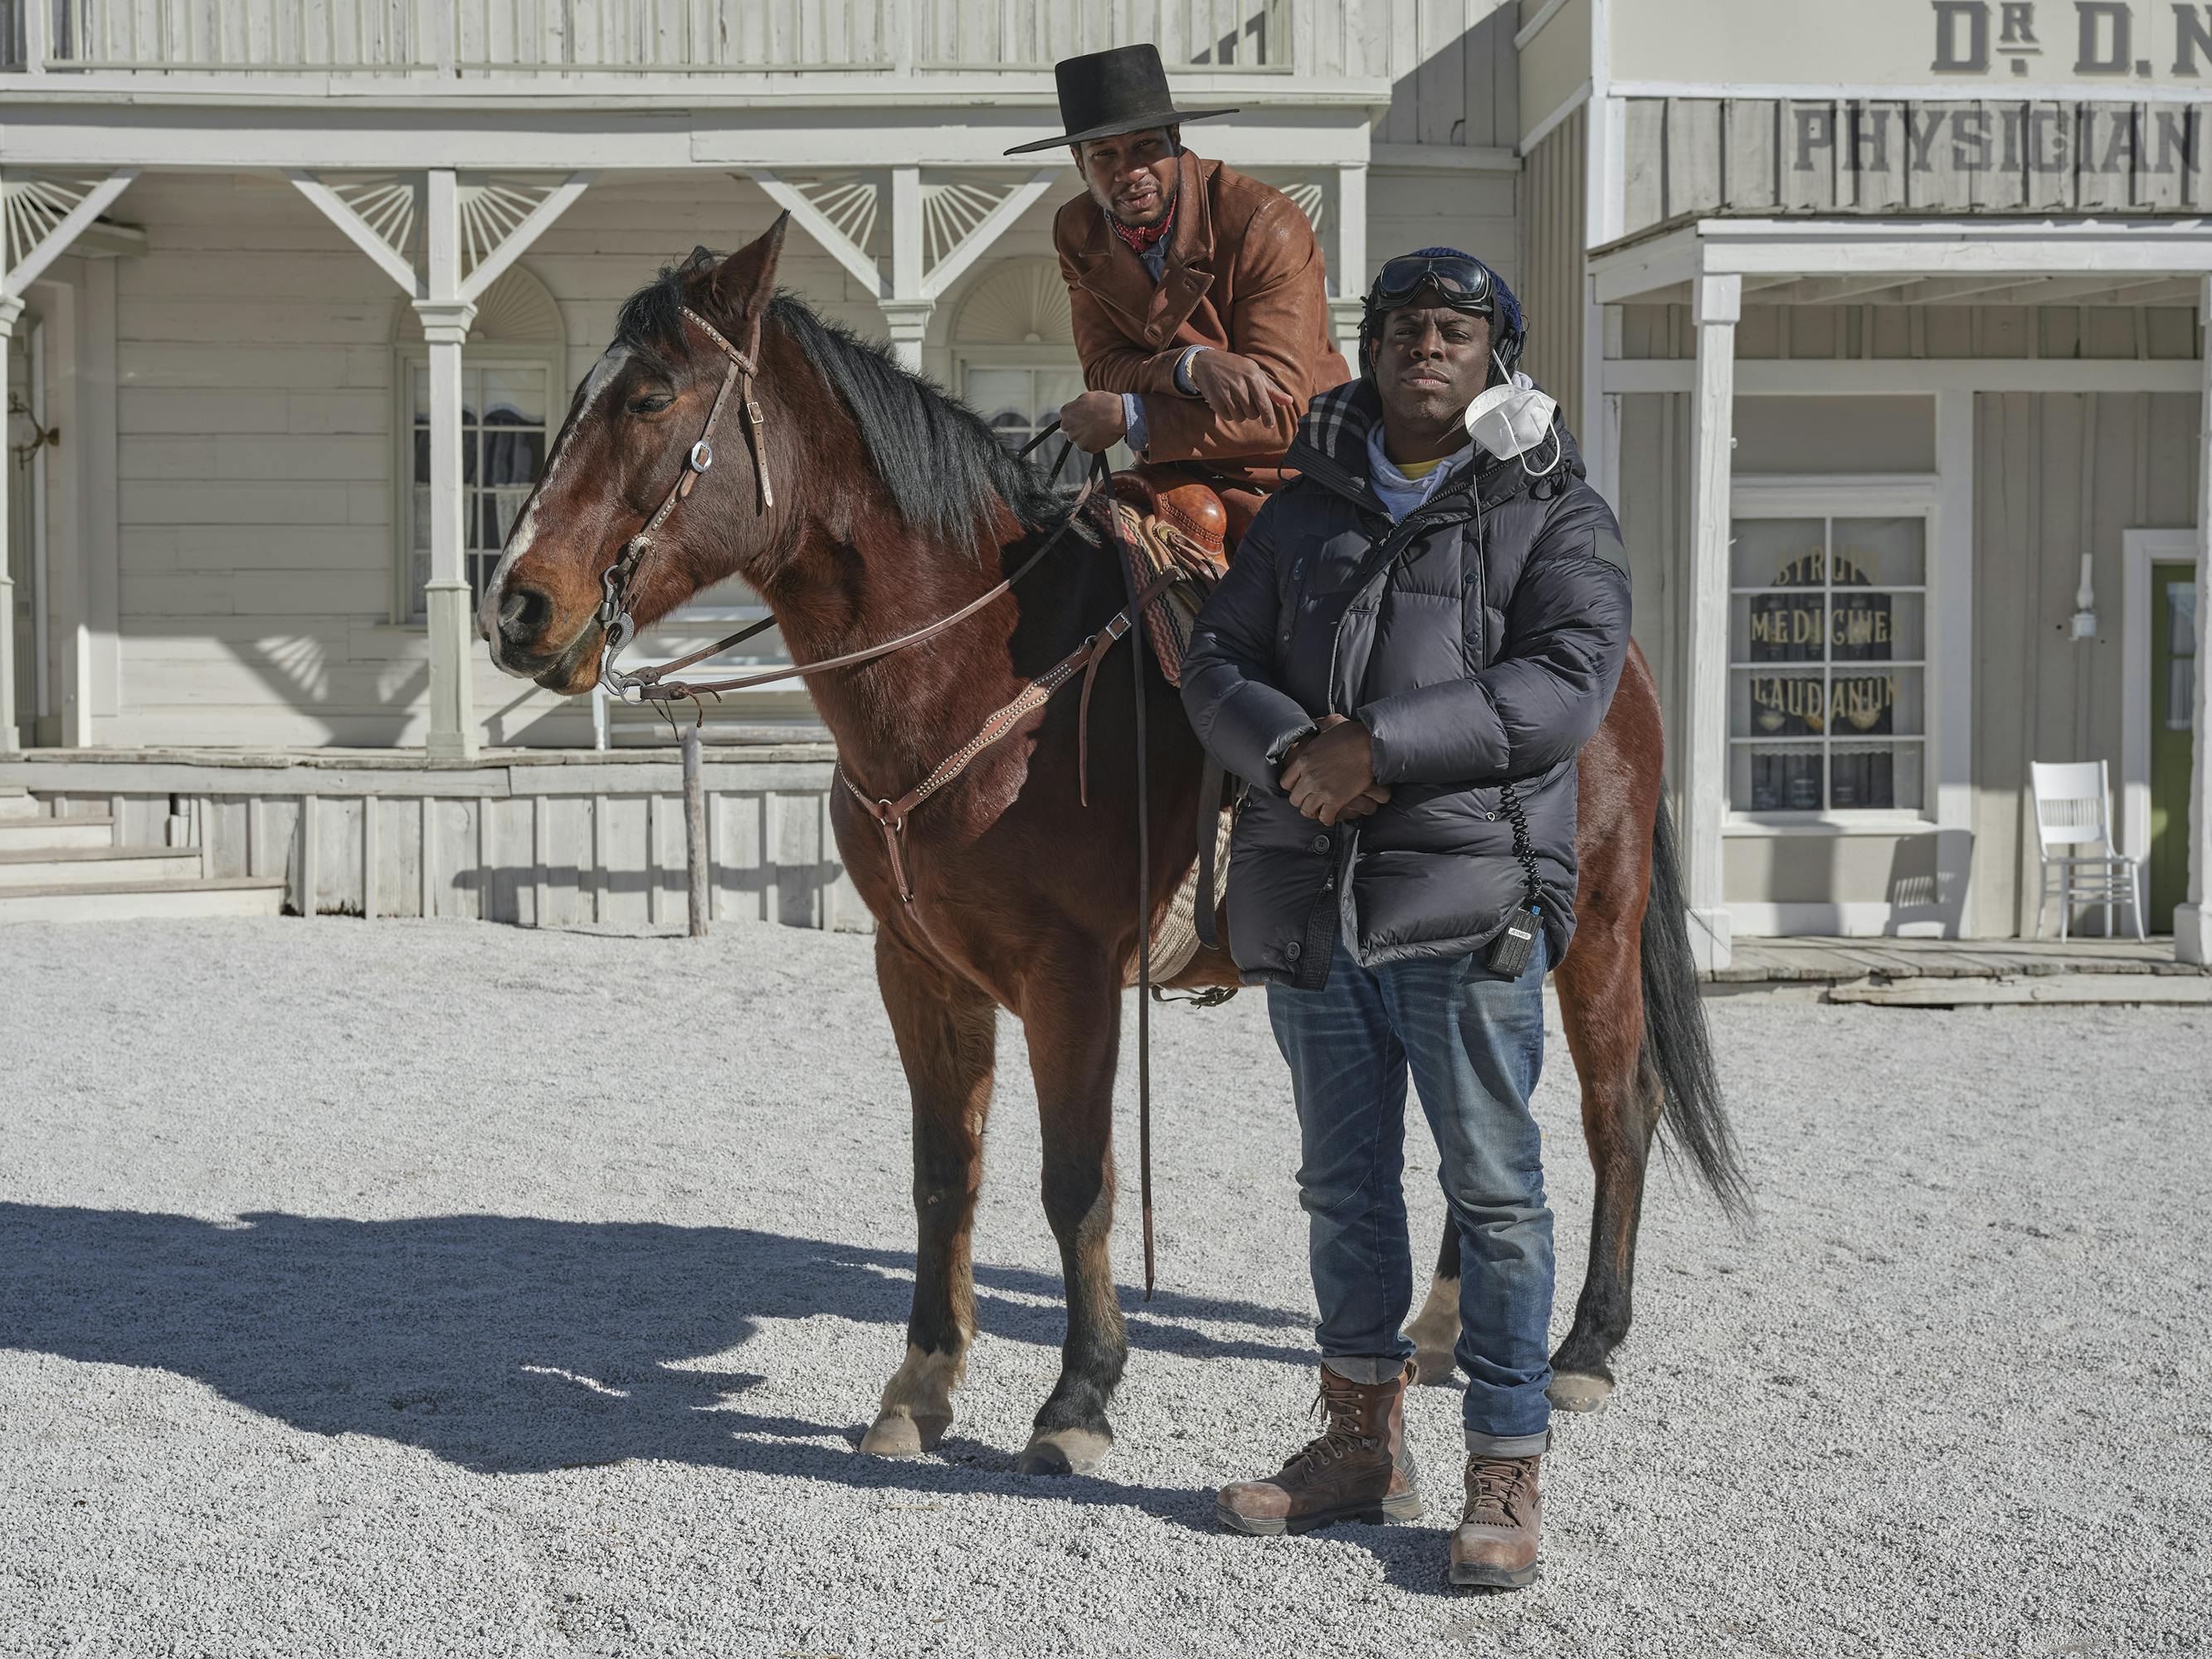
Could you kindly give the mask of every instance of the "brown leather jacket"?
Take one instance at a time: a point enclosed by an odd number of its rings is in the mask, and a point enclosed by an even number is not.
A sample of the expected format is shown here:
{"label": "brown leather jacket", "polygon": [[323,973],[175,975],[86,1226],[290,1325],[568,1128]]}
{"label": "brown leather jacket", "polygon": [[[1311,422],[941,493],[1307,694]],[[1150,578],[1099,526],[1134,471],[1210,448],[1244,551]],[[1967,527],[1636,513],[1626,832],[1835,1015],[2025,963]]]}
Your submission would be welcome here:
{"label": "brown leather jacket", "polygon": [[[1294,202],[1273,188],[1186,150],[1180,158],[1176,215],[1164,276],[1156,286],[1139,257],[1114,234],[1088,192],[1062,205],[1054,220],[1054,243],[1071,296],[1074,341],[1089,389],[1146,394],[1147,462],[1199,462],[1229,483],[1271,489],[1310,398],[1352,378],[1329,331],[1324,260],[1308,220]],[[1173,368],[1182,351],[1194,343],[1231,350],[1257,361],[1296,401],[1257,419],[1229,422],[1176,386]]]}

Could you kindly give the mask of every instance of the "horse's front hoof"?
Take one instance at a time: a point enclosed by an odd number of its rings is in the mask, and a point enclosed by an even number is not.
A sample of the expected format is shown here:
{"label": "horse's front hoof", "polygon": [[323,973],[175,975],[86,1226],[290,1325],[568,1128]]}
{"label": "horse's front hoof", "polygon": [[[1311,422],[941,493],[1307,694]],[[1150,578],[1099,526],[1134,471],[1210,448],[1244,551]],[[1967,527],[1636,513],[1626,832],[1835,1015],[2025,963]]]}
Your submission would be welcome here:
{"label": "horse's front hoof", "polygon": [[935,1449],[953,1420],[949,1414],[916,1413],[900,1408],[888,1411],[879,1416],[861,1439],[859,1449],[863,1454],[887,1457],[916,1456]]}
{"label": "horse's front hoof", "polygon": [[1572,1413],[1589,1413],[1602,1409],[1616,1385],[1609,1379],[1583,1373],[1555,1373],[1547,1395],[1554,1409]]}
{"label": "horse's front hoof", "polygon": [[1417,1382],[1422,1385],[1445,1385],[1455,1382],[1456,1372],[1456,1358],[1451,1350],[1423,1349],[1416,1352],[1415,1361],[1418,1370]]}
{"label": "horse's front hoof", "polygon": [[1023,1474],[1059,1476],[1094,1474],[1102,1468],[1112,1445],[1111,1434],[1077,1428],[1037,1432],[1018,1461],[1017,1472]]}

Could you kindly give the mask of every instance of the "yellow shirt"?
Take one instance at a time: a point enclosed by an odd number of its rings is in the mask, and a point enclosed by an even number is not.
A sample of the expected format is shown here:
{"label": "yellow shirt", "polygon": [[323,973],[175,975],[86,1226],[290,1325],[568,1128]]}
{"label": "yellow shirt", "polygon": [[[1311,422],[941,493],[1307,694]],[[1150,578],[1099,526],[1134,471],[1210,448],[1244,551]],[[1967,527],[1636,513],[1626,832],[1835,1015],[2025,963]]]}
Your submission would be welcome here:
{"label": "yellow shirt", "polygon": [[1401,475],[1410,480],[1417,480],[1425,477],[1448,458],[1441,457],[1425,461],[1401,463],[1393,463]]}

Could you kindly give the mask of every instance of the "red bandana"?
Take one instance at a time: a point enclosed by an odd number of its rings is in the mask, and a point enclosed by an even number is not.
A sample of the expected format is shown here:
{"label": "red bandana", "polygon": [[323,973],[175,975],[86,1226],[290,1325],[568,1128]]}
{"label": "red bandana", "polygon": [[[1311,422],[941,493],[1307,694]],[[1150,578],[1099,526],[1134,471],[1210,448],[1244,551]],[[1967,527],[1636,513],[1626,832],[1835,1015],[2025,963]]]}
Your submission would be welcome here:
{"label": "red bandana", "polygon": [[1174,226],[1175,210],[1171,206],[1169,213],[1155,225],[1146,228],[1130,228],[1109,213],[1109,223],[1119,239],[1140,258],[1169,235]]}

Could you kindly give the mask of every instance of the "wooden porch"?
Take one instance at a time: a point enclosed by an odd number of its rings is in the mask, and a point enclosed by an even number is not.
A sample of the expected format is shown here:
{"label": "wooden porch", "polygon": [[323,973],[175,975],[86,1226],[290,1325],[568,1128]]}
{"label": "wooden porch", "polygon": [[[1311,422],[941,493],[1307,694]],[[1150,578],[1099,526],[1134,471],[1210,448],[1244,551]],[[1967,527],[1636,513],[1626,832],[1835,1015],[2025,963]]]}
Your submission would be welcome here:
{"label": "wooden porch", "polygon": [[2212,969],[2177,960],[2172,939],[1973,939],[1805,937],[1737,939],[1729,964],[1707,975],[1710,995],[1748,991],[1790,991],[1822,1001],[1927,1007],[2035,1004],[2159,1004],[2212,1006]]}

